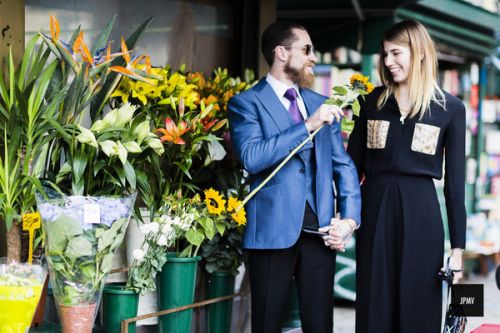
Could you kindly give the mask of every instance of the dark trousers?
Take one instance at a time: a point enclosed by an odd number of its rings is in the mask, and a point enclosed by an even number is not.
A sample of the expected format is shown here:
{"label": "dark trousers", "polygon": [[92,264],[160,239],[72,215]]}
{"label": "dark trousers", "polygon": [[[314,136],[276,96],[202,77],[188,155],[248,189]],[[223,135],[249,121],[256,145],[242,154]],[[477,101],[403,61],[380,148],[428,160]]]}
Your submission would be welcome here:
{"label": "dark trousers", "polygon": [[319,236],[301,233],[298,241],[291,248],[275,250],[249,250],[249,273],[251,289],[252,333],[275,333],[280,332],[293,276],[296,280],[299,299],[300,314],[303,332],[312,333],[333,332],[333,292],[335,261],[335,251],[325,246],[323,241]]}

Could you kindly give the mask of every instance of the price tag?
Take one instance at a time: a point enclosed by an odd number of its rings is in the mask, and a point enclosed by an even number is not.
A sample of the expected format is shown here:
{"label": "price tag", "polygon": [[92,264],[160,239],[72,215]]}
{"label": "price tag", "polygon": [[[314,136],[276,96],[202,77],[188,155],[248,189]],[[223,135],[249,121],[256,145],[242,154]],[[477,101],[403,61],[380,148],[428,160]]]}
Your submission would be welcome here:
{"label": "price tag", "polygon": [[35,213],[28,213],[23,215],[22,220],[22,224],[23,230],[28,231],[29,231],[29,248],[28,261],[31,265],[32,262],[33,250],[33,244],[34,232],[35,230],[40,228],[41,224],[41,218],[39,213],[37,212],[33,212]]}
{"label": "price tag", "polygon": [[100,208],[99,204],[93,203],[95,204],[86,204],[84,207],[84,213],[83,222],[87,224],[96,224],[100,223]]}
{"label": "price tag", "polygon": [[23,215],[22,220],[22,224],[23,230],[28,231],[32,229],[36,229],[40,228],[41,224],[41,218],[39,213],[37,212],[33,212],[35,213],[28,213]]}

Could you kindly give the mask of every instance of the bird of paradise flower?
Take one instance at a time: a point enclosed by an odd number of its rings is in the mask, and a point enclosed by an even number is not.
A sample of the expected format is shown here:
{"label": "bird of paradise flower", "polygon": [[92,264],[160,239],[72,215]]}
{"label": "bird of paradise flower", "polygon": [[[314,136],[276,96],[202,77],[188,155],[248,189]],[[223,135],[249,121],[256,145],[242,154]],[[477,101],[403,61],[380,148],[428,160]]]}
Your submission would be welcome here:
{"label": "bird of paradise flower", "polygon": [[[78,29],[75,34],[74,43],[67,43],[60,39],[60,26],[55,16],[50,16],[50,36],[41,33],[41,36],[47,45],[56,57],[65,61],[69,66],[77,79],[83,81],[80,98],[84,101],[88,101],[101,90],[109,73],[114,72],[118,74],[107,91],[97,111],[100,112],[122,77],[125,76],[134,80],[150,84],[152,79],[159,80],[163,78],[151,72],[150,58],[146,55],[140,55],[135,57],[131,57],[131,52],[128,48],[125,40],[121,36],[121,52],[111,53],[111,42],[104,48],[98,49],[93,56],[90,50],[84,39],[84,32]],[[113,65],[112,61],[121,56],[125,61],[125,66]],[[137,64],[142,60],[145,65],[142,70],[137,70]],[[112,22],[110,22],[106,31],[111,29]]]}

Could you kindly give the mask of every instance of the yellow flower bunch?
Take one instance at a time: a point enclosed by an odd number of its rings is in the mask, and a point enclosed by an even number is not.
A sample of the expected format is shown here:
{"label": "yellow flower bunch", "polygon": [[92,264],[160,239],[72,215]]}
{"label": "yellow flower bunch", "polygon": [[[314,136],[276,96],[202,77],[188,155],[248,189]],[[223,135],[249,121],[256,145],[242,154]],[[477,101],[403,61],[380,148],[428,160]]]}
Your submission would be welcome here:
{"label": "yellow flower bunch", "polygon": [[[120,98],[122,103],[128,103],[130,98],[136,99],[142,106],[146,106],[151,109],[158,107],[163,108],[171,106],[174,111],[182,98],[185,106],[192,110],[196,109],[199,102],[199,96],[197,93],[197,85],[187,82],[187,76],[179,72],[171,73],[168,68],[151,68],[149,72],[162,79],[151,79],[149,83],[141,82],[136,82],[125,77],[121,80],[118,86],[110,97]],[[135,69],[139,71],[145,71],[147,66],[144,64],[136,64]],[[156,124],[160,121],[164,121],[164,119],[158,120],[154,119]]]}
{"label": "yellow flower bunch", "polygon": [[199,103],[203,102],[206,105],[213,105],[211,113],[205,118],[207,123],[214,121],[223,120],[224,122],[213,131],[221,129],[225,132],[228,128],[227,117],[227,105],[231,97],[249,88],[253,85],[254,77],[252,71],[247,71],[244,80],[238,77],[235,78],[230,76],[227,69],[217,68],[211,77],[205,78],[202,73],[197,72],[188,74],[187,78],[189,82],[197,86],[197,92],[199,96]]}
{"label": "yellow flower bunch", "polygon": [[227,202],[220,193],[212,188],[208,188],[210,189],[204,191],[205,197],[205,203],[210,214],[221,216],[221,214],[225,213],[229,213],[232,220],[239,226],[246,224],[246,213],[243,208],[238,210],[237,209],[242,203],[235,197],[230,196]]}
{"label": "yellow flower bunch", "polygon": [[350,85],[354,88],[360,89],[364,90],[368,94],[372,92],[374,88],[373,83],[369,82],[369,78],[368,76],[364,76],[358,73],[356,73],[351,76],[350,81]]}
{"label": "yellow flower bunch", "polygon": [[[356,73],[351,76],[349,85],[336,86],[332,88],[333,92],[332,97],[326,100],[325,103],[339,106],[340,108],[344,108],[350,106],[354,115],[359,116],[360,105],[358,99],[360,95],[363,99],[365,95],[371,93],[374,88],[373,84],[369,81],[369,77]],[[350,134],[354,127],[354,121],[343,117],[341,123],[341,129],[342,131]]]}

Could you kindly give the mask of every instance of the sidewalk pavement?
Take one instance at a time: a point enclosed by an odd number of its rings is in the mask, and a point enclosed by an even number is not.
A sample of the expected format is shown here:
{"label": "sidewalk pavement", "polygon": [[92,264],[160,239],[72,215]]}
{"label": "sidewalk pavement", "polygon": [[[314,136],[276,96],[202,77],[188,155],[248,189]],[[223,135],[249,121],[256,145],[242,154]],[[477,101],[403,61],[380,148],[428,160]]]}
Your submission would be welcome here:
{"label": "sidewalk pavement", "polygon": [[[469,317],[466,328],[466,332],[469,332],[474,329],[485,323],[496,324],[500,324],[500,290],[497,288],[495,280],[495,272],[493,269],[487,276],[481,275],[471,275],[462,282],[466,284],[484,284],[484,317]],[[345,301],[336,301],[334,312],[334,333],[355,333],[355,316],[354,303]],[[303,331],[300,329],[284,329],[283,332],[292,333],[299,333]],[[250,332],[250,330],[245,330],[245,333]]]}

